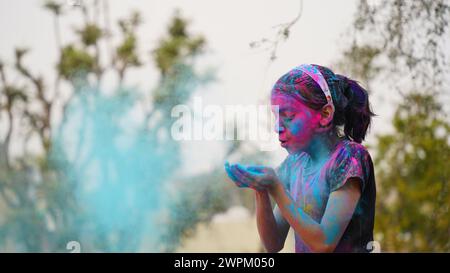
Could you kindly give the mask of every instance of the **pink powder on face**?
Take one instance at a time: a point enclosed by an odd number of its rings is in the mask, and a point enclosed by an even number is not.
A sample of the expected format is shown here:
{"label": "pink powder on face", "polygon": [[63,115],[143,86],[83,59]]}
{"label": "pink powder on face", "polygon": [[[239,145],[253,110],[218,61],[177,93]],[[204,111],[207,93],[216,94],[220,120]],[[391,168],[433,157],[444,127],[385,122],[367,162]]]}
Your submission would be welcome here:
{"label": "pink powder on face", "polygon": [[296,153],[308,146],[315,134],[315,130],[319,124],[320,119],[321,117],[319,112],[310,108],[301,102],[289,95],[282,93],[273,93],[271,101],[272,105],[277,105],[279,108],[279,115],[276,117],[280,127],[276,129],[283,147],[287,149],[289,153]]}

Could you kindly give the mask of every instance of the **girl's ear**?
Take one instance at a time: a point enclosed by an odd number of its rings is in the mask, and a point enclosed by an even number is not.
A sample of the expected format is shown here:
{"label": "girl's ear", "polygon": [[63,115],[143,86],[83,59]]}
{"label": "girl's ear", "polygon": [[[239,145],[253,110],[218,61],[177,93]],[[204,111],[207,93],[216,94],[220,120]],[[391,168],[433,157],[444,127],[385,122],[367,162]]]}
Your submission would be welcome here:
{"label": "girl's ear", "polygon": [[320,113],[321,115],[321,117],[319,121],[319,127],[317,130],[320,132],[324,132],[331,128],[334,115],[334,106],[331,104],[327,104],[322,108]]}

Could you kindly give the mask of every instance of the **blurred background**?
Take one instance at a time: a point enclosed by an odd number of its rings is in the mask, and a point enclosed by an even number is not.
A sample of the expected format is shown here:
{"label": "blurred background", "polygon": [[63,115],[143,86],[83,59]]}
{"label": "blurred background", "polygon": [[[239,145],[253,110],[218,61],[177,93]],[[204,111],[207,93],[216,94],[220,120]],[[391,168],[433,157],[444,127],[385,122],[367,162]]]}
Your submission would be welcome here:
{"label": "blurred background", "polygon": [[[261,151],[255,141],[176,141],[171,138],[171,109],[178,104],[192,105],[193,97],[201,97],[204,105],[268,104],[271,86],[282,74],[302,63],[315,63],[330,67],[334,72],[347,75],[359,81],[369,90],[372,109],[377,114],[365,143],[375,162],[377,197],[375,236],[383,252],[450,252],[450,107],[449,40],[450,2],[445,0],[402,1],[328,0],[237,1],[179,0],[152,1],[86,0],[20,0],[14,1],[0,0],[0,252],[70,252],[74,243],[81,252],[264,252],[257,232],[254,211],[254,193],[249,189],[237,189],[228,179],[223,169],[224,161],[264,164],[276,167],[287,154],[280,148],[273,151]],[[294,241],[291,231],[282,252],[294,252]]]}

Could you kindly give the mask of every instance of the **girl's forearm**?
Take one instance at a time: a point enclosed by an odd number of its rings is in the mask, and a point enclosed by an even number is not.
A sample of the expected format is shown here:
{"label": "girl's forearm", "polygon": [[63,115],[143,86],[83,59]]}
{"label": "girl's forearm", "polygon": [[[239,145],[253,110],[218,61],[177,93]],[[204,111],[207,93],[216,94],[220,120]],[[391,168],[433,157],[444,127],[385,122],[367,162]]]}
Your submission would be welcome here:
{"label": "girl's forearm", "polygon": [[279,207],[282,214],[294,230],[310,248],[314,252],[327,252],[332,251],[331,247],[326,244],[326,237],[320,224],[313,219],[299,207],[297,206],[281,183],[275,183],[274,187],[269,192]]}
{"label": "girl's forearm", "polygon": [[263,192],[255,191],[256,195],[256,207],[257,225],[259,234],[264,246],[268,252],[277,252],[281,250],[284,244],[282,243],[276,221],[273,213],[269,195],[267,192]]}

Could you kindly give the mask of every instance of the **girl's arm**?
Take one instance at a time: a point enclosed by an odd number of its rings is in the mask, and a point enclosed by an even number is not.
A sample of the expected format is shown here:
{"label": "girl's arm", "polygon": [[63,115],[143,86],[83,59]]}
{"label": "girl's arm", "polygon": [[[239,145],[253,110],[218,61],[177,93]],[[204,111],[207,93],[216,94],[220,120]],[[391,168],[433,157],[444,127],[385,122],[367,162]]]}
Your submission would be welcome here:
{"label": "girl's arm", "polygon": [[278,181],[268,190],[280,209],[281,213],[297,234],[301,236],[302,240],[306,243],[313,252],[331,252],[335,249],[347,226],[351,219],[361,194],[360,185],[361,182],[359,178],[350,178],[341,188],[331,193],[322,219],[320,223],[317,222],[301,209],[295,203],[287,192],[282,184]]}
{"label": "girl's arm", "polygon": [[272,208],[269,195],[267,191],[255,191],[256,197],[256,207],[257,225],[259,234],[265,248],[269,252],[279,252],[284,246],[285,240],[290,226],[283,217],[278,207],[276,205],[272,213]]}

